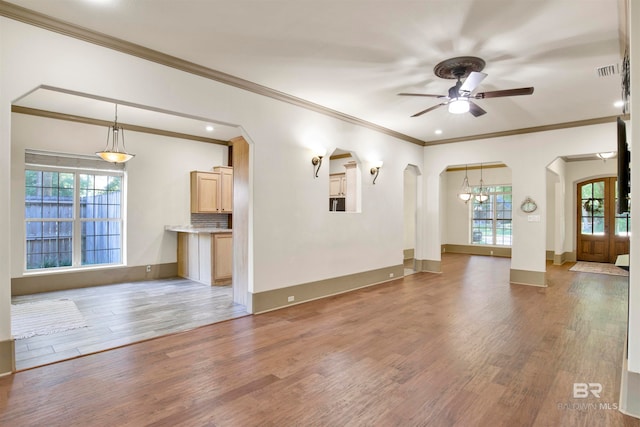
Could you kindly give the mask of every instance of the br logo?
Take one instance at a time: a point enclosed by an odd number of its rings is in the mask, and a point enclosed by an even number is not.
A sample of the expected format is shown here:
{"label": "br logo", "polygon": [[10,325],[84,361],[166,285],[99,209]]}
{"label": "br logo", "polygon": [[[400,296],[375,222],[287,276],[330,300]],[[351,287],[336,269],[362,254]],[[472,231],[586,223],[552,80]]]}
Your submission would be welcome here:
{"label": "br logo", "polygon": [[573,398],[588,398],[591,394],[596,398],[600,398],[600,394],[603,388],[600,383],[573,383]]}

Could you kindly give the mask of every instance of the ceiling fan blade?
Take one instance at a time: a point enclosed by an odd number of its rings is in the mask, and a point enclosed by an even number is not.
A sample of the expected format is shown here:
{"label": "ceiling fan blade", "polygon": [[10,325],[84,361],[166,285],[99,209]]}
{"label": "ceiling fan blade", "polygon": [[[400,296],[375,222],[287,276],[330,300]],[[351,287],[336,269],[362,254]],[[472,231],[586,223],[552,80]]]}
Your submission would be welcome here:
{"label": "ceiling fan blade", "polygon": [[468,100],[470,108],[469,111],[474,117],[477,117],[486,114],[486,111],[476,104]]}
{"label": "ceiling fan blade", "polygon": [[487,73],[477,72],[474,71],[470,73],[463,83],[459,90],[461,94],[465,93],[469,94],[473,92],[483,80],[487,77]]}
{"label": "ceiling fan blade", "polygon": [[448,104],[448,102],[444,102],[431,107],[417,113],[411,116],[412,117],[417,117],[431,111],[436,109],[442,106],[444,106]]}
{"label": "ceiling fan blade", "polygon": [[448,96],[442,95],[427,94],[409,93],[399,93],[396,95],[403,96],[411,96],[430,97],[441,98],[445,98]]}
{"label": "ceiling fan blade", "polygon": [[471,96],[471,98],[478,99],[492,98],[501,97],[515,96],[526,95],[531,95],[534,91],[534,87],[525,87],[527,88],[522,88],[502,90],[486,92],[481,92]]}

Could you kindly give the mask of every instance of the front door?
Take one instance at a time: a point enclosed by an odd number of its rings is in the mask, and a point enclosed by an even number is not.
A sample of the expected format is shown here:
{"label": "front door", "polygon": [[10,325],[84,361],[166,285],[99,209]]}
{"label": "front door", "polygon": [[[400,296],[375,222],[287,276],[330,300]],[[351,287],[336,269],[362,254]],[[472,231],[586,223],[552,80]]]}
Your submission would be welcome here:
{"label": "front door", "polygon": [[616,208],[617,186],[615,177],[596,179],[578,183],[577,188],[577,260],[610,263],[614,263],[618,255],[629,253],[629,230],[630,221],[628,213],[616,214]]}

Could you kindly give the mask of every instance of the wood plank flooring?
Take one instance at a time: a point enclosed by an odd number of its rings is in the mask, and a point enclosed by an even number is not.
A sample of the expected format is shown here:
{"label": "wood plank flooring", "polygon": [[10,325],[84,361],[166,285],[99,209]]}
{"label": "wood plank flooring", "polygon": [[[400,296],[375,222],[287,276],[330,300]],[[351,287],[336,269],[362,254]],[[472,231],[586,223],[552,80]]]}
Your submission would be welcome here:
{"label": "wood plank flooring", "polygon": [[[443,274],[416,273],[384,284],[259,315],[245,317],[0,378],[0,426],[50,425],[60,426],[502,426],[640,426],[640,421],[617,412],[621,362],[626,338],[627,277],[569,272],[569,266],[548,266],[549,288],[509,285],[509,259],[443,253]],[[602,383],[601,398],[576,399],[572,395],[575,382]]]}
{"label": "wood plank flooring", "polygon": [[74,301],[88,324],[87,328],[75,329],[48,335],[42,335],[16,340],[16,366],[18,370],[25,369],[121,346],[246,315],[245,307],[233,303],[231,286],[210,286],[180,278],[173,279],[136,282],[44,293],[13,297],[11,302],[15,304],[46,300],[67,299]]}

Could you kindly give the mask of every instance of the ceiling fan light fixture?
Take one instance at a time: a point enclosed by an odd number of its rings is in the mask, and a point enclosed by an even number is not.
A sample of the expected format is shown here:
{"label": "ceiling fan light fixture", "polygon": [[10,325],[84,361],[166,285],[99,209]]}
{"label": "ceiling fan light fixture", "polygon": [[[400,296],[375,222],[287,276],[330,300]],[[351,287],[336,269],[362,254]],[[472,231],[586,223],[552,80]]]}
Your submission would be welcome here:
{"label": "ceiling fan light fixture", "polygon": [[457,98],[448,104],[448,111],[453,114],[461,114],[469,112],[470,106],[468,99],[464,98]]}
{"label": "ceiling fan light fixture", "polygon": [[596,154],[600,159],[605,160],[610,159],[616,156],[617,152],[600,152]]}

